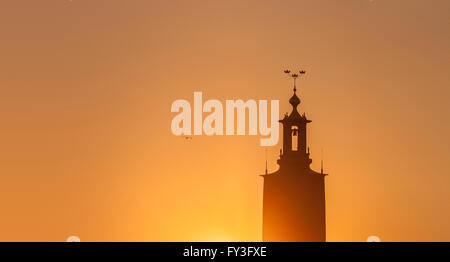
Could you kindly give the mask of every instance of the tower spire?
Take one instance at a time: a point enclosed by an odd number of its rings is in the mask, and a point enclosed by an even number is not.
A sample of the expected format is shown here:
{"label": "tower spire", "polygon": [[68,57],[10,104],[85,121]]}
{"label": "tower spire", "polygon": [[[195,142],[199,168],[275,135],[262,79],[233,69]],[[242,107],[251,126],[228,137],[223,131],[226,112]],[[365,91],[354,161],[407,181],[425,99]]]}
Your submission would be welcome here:
{"label": "tower spire", "polygon": [[323,174],[323,147],[321,150],[321,174]]}
{"label": "tower spire", "polygon": [[268,174],[267,161],[267,148],[265,148],[265,174],[267,175]]}
{"label": "tower spire", "polygon": [[293,78],[294,82],[294,88],[293,89],[295,95],[297,89],[296,88],[296,80],[298,76],[298,74],[292,74],[291,77]]}

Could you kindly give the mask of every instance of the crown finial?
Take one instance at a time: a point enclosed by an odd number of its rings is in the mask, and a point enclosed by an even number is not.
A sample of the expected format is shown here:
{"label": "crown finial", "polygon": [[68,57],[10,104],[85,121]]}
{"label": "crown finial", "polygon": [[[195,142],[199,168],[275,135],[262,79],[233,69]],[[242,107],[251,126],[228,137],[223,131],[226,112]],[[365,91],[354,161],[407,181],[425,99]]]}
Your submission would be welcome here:
{"label": "crown finial", "polygon": [[296,108],[300,103],[301,102],[299,98],[297,97],[296,92],[297,91],[296,84],[296,79],[301,76],[305,74],[305,71],[303,70],[299,70],[298,73],[292,73],[291,75],[291,70],[287,69],[283,71],[285,72],[284,73],[293,79],[294,83],[294,85],[293,89],[294,93],[290,100],[289,101],[292,106],[293,106],[295,110]]}
{"label": "crown finial", "polygon": [[297,73],[292,73],[291,75],[291,70],[287,69],[283,71],[286,75],[290,76],[294,81],[294,86],[293,90],[295,94],[297,90],[296,87],[296,79],[300,76],[304,75],[306,72],[303,70],[299,70],[299,71],[298,75]]}

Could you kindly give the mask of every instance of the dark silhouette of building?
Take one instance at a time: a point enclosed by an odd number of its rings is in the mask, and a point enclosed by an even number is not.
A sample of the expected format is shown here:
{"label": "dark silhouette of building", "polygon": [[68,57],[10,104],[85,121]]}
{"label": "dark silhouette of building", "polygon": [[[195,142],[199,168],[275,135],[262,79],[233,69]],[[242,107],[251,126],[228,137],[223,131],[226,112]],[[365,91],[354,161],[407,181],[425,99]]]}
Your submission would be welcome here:
{"label": "dark silhouette of building", "polygon": [[290,114],[285,114],[284,118],[278,121],[283,125],[283,148],[280,152],[279,165],[279,170],[273,173],[266,172],[263,176],[264,180],[263,199],[263,241],[284,242],[290,241],[297,242],[321,242],[326,241],[325,195],[325,190],[323,166],[320,173],[313,171],[310,167],[311,162],[309,150],[307,146],[306,125],[312,121],[307,119],[303,112],[302,116],[297,110],[300,100],[296,94],[295,78],[298,76],[294,74],[294,93],[288,102],[294,107]]}

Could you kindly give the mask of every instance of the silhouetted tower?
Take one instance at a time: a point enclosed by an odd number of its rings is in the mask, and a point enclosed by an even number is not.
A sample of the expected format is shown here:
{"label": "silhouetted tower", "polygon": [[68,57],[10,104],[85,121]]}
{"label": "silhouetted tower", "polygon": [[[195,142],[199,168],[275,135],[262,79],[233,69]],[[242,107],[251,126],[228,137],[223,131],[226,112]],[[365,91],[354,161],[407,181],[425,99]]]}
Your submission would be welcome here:
{"label": "silhouetted tower", "polygon": [[[324,179],[326,174],[315,172],[310,167],[311,162],[309,148],[307,144],[306,127],[311,121],[306,118],[305,114],[300,114],[297,108],[301,101],[297,95],[296,82],[297,74],[290,75],[294,80],[294,93],[289,102],[293,108],[290,114],[285,114],[284,118],[278,121],[283,125],[283,150],[280,149],[279,170],[273,173],[267,173],[263,175],[264,180],[263,203],[263,241],[321,242],[326,241],[325,198],[325,188]],[[300,75],[304,75],[305,71],[300,71]],[[289,69],[284,72],[290,74]]]}

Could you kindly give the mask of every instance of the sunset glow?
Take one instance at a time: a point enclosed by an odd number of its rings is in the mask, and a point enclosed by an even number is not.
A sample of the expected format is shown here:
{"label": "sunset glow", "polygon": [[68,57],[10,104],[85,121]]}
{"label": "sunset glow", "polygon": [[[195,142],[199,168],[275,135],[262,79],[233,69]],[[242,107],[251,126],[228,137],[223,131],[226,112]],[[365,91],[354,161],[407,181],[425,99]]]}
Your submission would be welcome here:
{"label": "sunset glow", "polygon": [[[287,68],[302,68],[308,73],[297,81],[299,109],[313,121],[308,126],[308,143],[311,149],[312,168],[319,171],[322,152],[326,179],[327,241],[365,241],[370,236],[379,236],[382,241],[450,241],[450,216],[450,146],[449,97],[450,39],[448,20],[449,0],[348,1],[267,1],[245,0],[218,1],[196,0],[191,1],[47,0],[2,1],[0,5],[0,120],[0,233],[0,241],[64,241],[70,236],[79,236],[82,241],[262,241],[262,175],[265,171],[266,151],[260,144],[261,135],[251,136],[193,136],[189,140],[171,133],[171,123],[176,114],[171,111],[172,102],[184,98],[194,105],[193,92],[203,91],[203,101],[210,99],[227,100],[279,100],[280,118],[291,109],[292,82],[282,71]],[[268,172],[276,171],[282,142],[281,136],[278,144],[267,148]]]}

